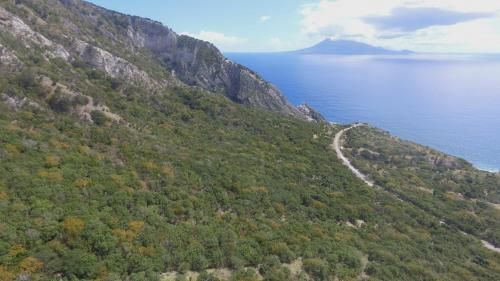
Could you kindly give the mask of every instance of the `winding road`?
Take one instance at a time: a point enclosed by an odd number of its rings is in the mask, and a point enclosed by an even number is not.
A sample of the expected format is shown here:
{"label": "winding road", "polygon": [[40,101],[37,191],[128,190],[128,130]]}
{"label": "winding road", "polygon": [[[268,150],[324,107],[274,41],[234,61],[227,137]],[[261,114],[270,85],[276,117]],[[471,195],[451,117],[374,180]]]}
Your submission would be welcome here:
{"label": "winding road", "polygon": [[[345,133],[350,130],[357,127],[364,126],[368,125],[360,123],[356,123],[341,130],[335,135],[333,143],[331,145],[335,150],[338,157],[343,163],[345,165],[360,179],[366,184],[371,187],[375,187],[374,183],[364,174],[351,164],[350,160],[343,154],[342,149],[342,138]],[[490,243],[484,240],[479,239],[482,243],[484,247],[495,252],[500,253],[500,248],[496,247]],[[398,196],[400,195],[384,190],[385,191],[394,196],[400,201],[404,201]],[[465,235],[469,235],[469,234],[462,232]],[[413,203],[407,202],[413,205]]]}
{"label": "winding road", "polygon": [[332,145],[334,148],[339,159],[341,159],[344,165],[346,165],[355,175],[369,186],[372,187],[374,186],[374,183],[368,179],[368,177],[362,173],[350,163],[349,159],[343,155],[342,151],[342,147],[341,143],[343,134],[349,130],[360,126],[364,126],[364,124],[358,123],[355,124],[347,128],[345,128],[338,132],[335,136],[334,141]]}

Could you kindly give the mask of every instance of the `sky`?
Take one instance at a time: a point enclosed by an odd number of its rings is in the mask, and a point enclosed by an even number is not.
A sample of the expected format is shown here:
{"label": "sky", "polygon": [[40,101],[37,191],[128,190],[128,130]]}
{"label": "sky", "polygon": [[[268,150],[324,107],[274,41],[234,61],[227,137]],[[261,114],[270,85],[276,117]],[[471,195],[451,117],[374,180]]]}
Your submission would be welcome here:
{"label": "sky", "polygon": [[294,50],[311,46],[326,38],[353,40],[392,49],[407,49],[419,52],[484,53],[500,53],[500,0],[255,0],[251,1],[245,0],[90,0],[95,4],[123,13],[150,18],[161,22],[178,33],[189,35],[204,40],[212,42],[224,52],[260,52]]}

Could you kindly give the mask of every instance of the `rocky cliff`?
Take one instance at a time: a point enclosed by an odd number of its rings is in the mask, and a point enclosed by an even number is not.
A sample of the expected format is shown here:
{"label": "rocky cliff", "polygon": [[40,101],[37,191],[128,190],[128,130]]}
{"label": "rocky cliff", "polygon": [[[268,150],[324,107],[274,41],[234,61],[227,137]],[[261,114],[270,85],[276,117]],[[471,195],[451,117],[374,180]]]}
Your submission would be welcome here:
{"label": "rocky cliff", "polygon": [[297,107],[300,112],[305,116],[307,117],[309,121],[324,122],[328,122],[323,116],[312,107],[310,105],[306,104],[303,104]]}
{"label": "rocky cliff", "polygon": [[175,75],[188,85],[197,86],[210,91],[223,93],[232,100],[239,103],[256,106],[286,114],[304,117],[300,111],[288,102],[280,91],[273,85],[265,81],[255,73],[248,69],[225,58],[222,54],[213,44],[183,35],[179,35],[161,24],[150,20],[131,16],[127,31],[127,36],[135,46],[148,49],[164,61],[169,68],[174,71]]}
{"label": "rocky cliff", "polygon": [[[211,43],[178,34],[160,23],[149,19],[126,15],[105,9],[80,0],[27,0],[20,3],[16,1],[7,1],[6,8],[3,13],[4,25],[12,35],[19,37],[46,49],[46,58],[58,57],[68,61],[81,60],[105,72],[109,75],[135,84],[152,88],[183,84],[200,88],[215,93],[222,94],[235,102],[297,117],[306,120],[322,120],[306,114],[288,102],[279,90],[250,70],[225,58],[221,52]],[[31,13],[18,13],[25,7],[30,7]],[[51,19],[57,17],[58,25],[46,23]]]}

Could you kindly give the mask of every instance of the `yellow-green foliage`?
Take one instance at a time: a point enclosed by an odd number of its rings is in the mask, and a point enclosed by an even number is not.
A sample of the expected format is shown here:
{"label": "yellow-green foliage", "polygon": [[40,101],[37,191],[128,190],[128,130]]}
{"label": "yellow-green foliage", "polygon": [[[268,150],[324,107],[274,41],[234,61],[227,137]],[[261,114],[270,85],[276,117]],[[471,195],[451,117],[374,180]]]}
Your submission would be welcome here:
{"label": "yellow-green foliage", "polygon": [[84,228],[85,226],[85,222],[81,219],[74,217],[68,217],[63,221],[62,226],[63,230],[71,236],[74,236],[79,235]]}

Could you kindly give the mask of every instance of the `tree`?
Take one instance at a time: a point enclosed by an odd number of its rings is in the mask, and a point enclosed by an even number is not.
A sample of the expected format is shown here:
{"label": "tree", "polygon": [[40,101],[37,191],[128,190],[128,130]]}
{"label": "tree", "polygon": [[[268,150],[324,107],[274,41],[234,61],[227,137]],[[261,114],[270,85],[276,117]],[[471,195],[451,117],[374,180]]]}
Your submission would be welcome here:
{"label": "tree", "polygon": [[91,247],[93,252],[100,256],[104,256],[111,252],[115,247],[118,240],[112,233],[110,229],[106,226],[98,221],[97,222],[91,221],[85,228],[82,233],[82,237],[89,243]]}
{"label": "tree", "polygon": [[75,249],[67,252],[62,258],[64,263],[63,266],[64,273],[68,276],[75,276],[79,278],[93,278],[97,270],[97,260],[96,256],[83,250],[79,249]]}
{"label": "tree", "polygon": [[82,220],[78,218],[72,217],[68,217],[63,221],[62,226],[63,230],[71,236],[75,236],[79,235],[82,230],[83,230],[85,226],[85,222]]}
{"label": "tree", "polygon": [[43,266],[43,262],[42,262],[36,258],[31,256],[29,256],[21,261],[20,266],[21,270],[24,272],[30,273],[34,273],[41,269]]}
{"label": "tree", "polygon": [[6,268],[2,266],[0,266],[0,281],[10,281],[15,280],[15,274],[11,272]]}

